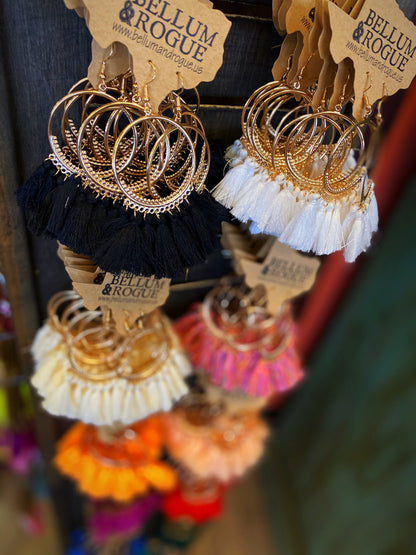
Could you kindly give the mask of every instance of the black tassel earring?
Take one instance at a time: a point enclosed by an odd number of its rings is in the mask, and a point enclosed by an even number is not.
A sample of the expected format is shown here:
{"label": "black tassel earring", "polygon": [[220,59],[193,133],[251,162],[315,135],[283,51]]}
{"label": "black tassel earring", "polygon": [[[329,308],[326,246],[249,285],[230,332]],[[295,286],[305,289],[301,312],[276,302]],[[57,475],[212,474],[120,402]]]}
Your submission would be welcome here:
{"label": "black tassel earring", "polygon": [[[220,248],[219,235],[221,222],[227,213],[211,196],[205,187],[210,161],[210,149],[200,120],[178,93],[171,93],[161,106],[158,114],[152,113],[147,92],[148,84],[156,78],[155,68],[151,61],[152,75],[140,96],[138,87],[131,73],[106,83],[104,59],[101,69],[99,86],[96,90],[85,80],[80,81],[52,109],[48,127],[48,133],[52,154],[17,192],[17,199],[26,217],[28,227],[34,234],[56,239],[76,252],[86,255],[104,271],[117,274],[124,270],[137,275],[154,275],[158,277],[181,277],[187,268],[204,261],[211,252]],[[60,140],[53,130],[58,120],[60,124]],[[211,167],[212,173],[218,173],[218,168]],[[78,121],[73,115],[78,107]],[[61,119],[56,118],[59,112],[63,112]]]}

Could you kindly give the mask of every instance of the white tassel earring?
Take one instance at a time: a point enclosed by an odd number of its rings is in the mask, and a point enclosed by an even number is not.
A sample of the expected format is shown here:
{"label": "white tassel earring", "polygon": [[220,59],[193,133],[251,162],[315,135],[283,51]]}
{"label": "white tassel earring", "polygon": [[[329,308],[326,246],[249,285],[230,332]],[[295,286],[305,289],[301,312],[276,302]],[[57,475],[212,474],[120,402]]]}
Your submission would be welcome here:
{"label": "white tassel earring", "polygon": [[[287,222],[275,221],[275,227],[269,225],[266,232],[278,236],[280,241],[298,250],[311,251],[319,255],[328,254],[344,248],[345,261],[351,262],[370,245],[372,233],[377,229],[378,221],[376,200],[374,194],[374,186],[364,165],[365,145],[363,128],[369,125],[368,121],[355,123],[350,117],[336,111],[326,111],[315,114],[302,115],[288,124],[284,130],[286,135],[276,135],[275,151],[284,154],[287,171],[287,181],[291,180],[295,185],[295,207]],[[274,211],[271,204],[268,213]],[[259,230],[265,231],[259,224]],[[358,153],[356,159],[353,153]]]}
{"label": "white tassel earring", "polygon": [[[364,120],[358,122],[341,112],[344,97],[332,112],[320,107],[319,112],[312,112],[312,95],[296,89],[299,83],[290,87],[282,81],[268,84],[254,92],[243,109],[242,120],[243,137],[226,152],[230,169],[214,191],[215,198],[229,208],[234,216],[243,222],[250,222],[251,233],[264,233],[277,236],[281,242],[299,250],[324,255],[343,249],[345,260],[351,262],[370,246],[372,234],[378,229],[378,215],[373,182],[369,179],[365,161],[364,129],[373,131],[376,127],[370,119],[372,109],[366,105]],[[297,106],[287,111],[276,125],[273,121],[288,101],[297,100]]]}
{"label": "white tassel earring", "polygon": [[[243,137],[227,149],[225,156],[229,169],[223,179],[214,190],[213,194],[215,199],[231,210],[231,213],[241,221],[246,222],[250,220],[260,222],[269,203],[275,199],[283,190],[285,183],[285,177],[280,170],[272,165],[272,150],[274,138],[279,127],[285,123],[287,115],[278,121],[278,114],[288,106],[292,106],[294,97],[298,103],[294,110],[296,115],[310,111],[311,94],[299,90],[301,75],[299,75],[298,81],[292,85],[287,84],[285,75],[280,81],[270,82],[256,90],[247,101],[242,111],[242,125]],[[262,222],[262,227],[267,227],[267,222]],[[290,70],[291,57],[286,73]],[[289,196],[285,190],[283,196]],[[284,207],[280,212],[285,213]]]}

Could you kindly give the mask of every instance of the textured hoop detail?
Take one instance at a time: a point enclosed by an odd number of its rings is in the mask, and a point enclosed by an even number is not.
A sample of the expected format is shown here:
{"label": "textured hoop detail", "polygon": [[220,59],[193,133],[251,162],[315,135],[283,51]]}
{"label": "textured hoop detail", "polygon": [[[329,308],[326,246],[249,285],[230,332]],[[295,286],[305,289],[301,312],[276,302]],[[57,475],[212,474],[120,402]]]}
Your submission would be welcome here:
{"label": "textured hoop detail", "polygon": [[[165,116],[155,115],[150,115],[139,118],[130,124],[122,131],[115,144],[112,165],[118,186],[126,198],[125,205],[134,210],[145,213],[160,213],[174,209],[190,194],[193,189],[193,181],[196,171],[196,154],[194,145],[188,132],[180,124]],[[166,124],[163,134],[157,138],[148,157],[146,181],[148,191],[149,189],[149,183],[154,177],[149,167],[160,152],[161,146],[169,134],[175,131],[182,135],[187,142],[192,158],[191,164],[186,171],[181,184],[174,190],[169,193],[166,197],[148,198],[144,194],[140,195],[131,190],[127,183],[120,177],[117,165],[117,153],[124,138],[135,126],[147,123],[154,127],[154,121]],[[167,155],[169,155],[170,149],[166,147]]]}
{"label": "textured hoop detail", "polygon": [[[69,136],[64,129],[63,137],[67,146],[61,147],[57,136],[53,134],[53,122],[59,110],[64,107],[66,113],[77,101],[86,97],[97,96],[110,102],[114,101],[113,96],[101,91],[81,90],[68,93],[55,104],[50,114],[48,122],[48,139],[53,154],[57,161],[70,173],[74,173],[74,164],[76,168],[77,166],[75,159],[77,146],[72,132]],[[61,133],[63,124],[61,120]],[[77,175],[80,169],[78,165]]]}

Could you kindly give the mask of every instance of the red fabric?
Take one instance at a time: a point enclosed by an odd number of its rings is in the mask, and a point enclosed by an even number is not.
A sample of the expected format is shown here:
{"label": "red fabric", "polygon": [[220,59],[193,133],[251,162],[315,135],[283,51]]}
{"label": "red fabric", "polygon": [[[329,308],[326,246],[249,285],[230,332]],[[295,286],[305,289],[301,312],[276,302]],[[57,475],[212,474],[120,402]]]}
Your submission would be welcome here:
{"label": "red fabric", "polygon": [[195,524],[199,525],[205,522],[221,515],[222,511],[222,491],[218,488],[218,494],[214,497],[207,499],[202,498],[197,501],[193,500],[192,503],[185,497],[182,489],[178,489],[172,493],[165,496],[162,501],[162,511],[167,518],[172,521],[181,519],[185,517],[191,519]]}

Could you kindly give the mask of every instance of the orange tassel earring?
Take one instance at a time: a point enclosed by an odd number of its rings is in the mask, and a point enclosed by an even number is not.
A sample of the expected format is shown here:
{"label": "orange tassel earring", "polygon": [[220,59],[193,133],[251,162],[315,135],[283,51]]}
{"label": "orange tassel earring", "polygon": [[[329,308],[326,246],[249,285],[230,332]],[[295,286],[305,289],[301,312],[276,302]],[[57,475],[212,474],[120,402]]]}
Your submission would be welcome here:
{"label": "orange tassel earring", "polygon": [[98,428],[78,421],[59,441],[54,462],[60,471],[75,481],[80,491],[96,499],[110,498],[120,502],[126,502],[138,496],[143,496],[151,489],[164,493],[173,490],[177,483],[175,470],[161,460],[163,435],[159,418],[154,416],[124,428]]}

